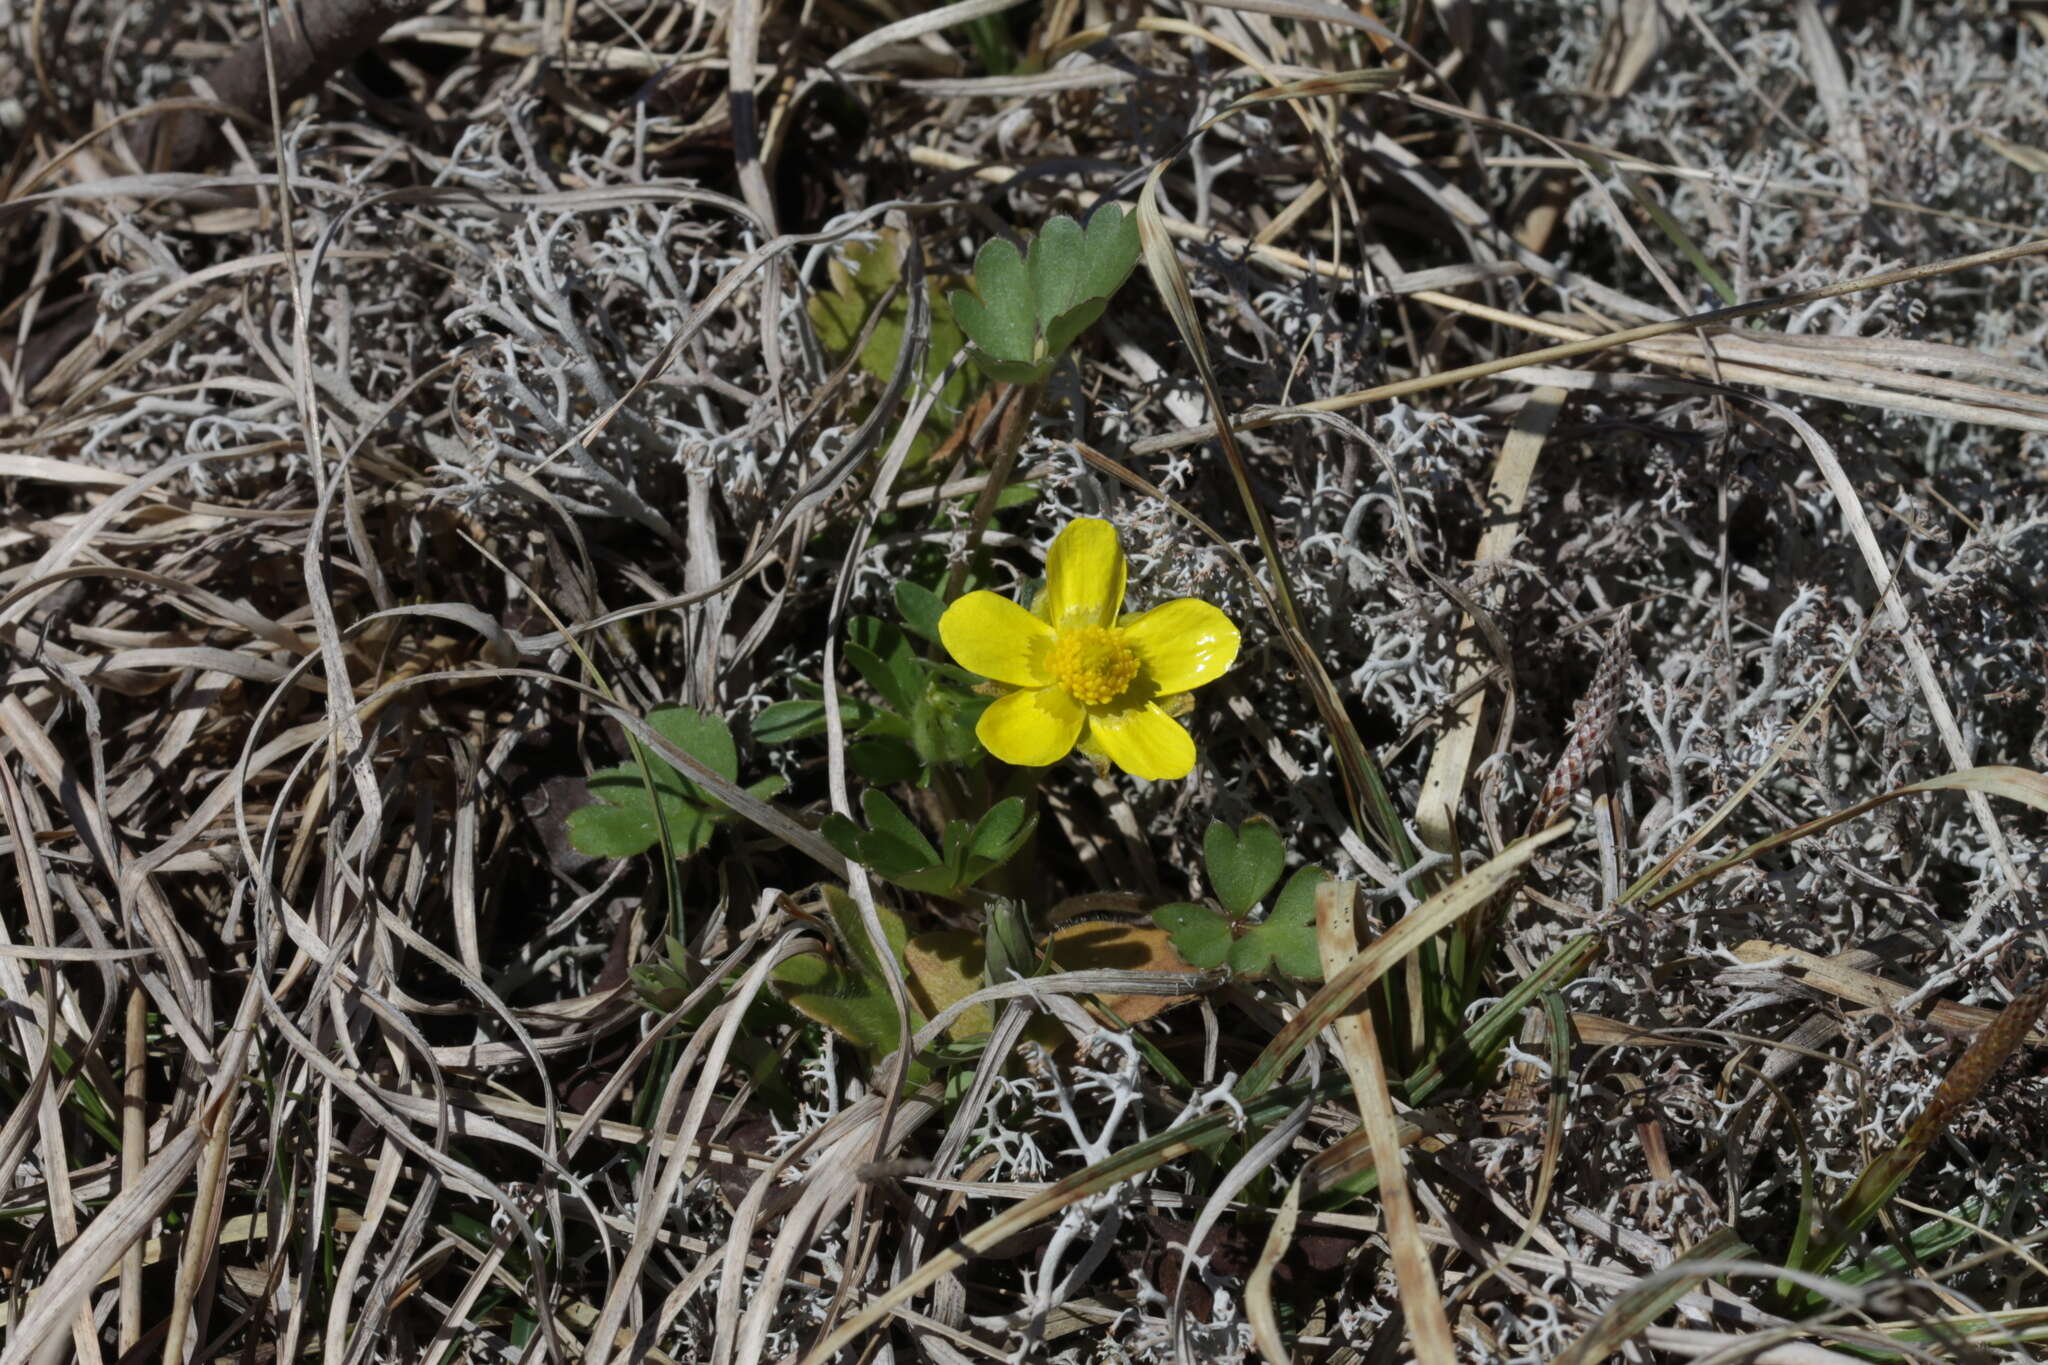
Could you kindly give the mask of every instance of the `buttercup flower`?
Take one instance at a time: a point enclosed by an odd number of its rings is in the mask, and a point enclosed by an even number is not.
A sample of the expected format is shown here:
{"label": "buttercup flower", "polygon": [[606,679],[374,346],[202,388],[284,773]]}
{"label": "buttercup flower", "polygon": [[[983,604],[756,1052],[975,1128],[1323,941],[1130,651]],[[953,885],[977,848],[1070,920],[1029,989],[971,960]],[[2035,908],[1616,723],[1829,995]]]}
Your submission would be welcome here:
{"label": "buttercup flower", "polygon": [[1152,780],[1185,778],[1197,756],[1192,738],[1168,710],[1189,691],[1222,675],[1238,655],[1240,632],[1219,608],[1201,599],[1178,598],[1141,613],[1121,615],[1127,569],[1115,529],[1108,521],[1081,517],[1063,528],[1048,552],[1045,587],[1030,610],[988,590],[967,594],[947,608],[938,625],[943,644],[963,668],[1015,689],[992,702],[977,724],[977,735],[991,755],[1016,766],[1045,766],[1058,761],[1075,747],[1107,759],[1135,776]]}

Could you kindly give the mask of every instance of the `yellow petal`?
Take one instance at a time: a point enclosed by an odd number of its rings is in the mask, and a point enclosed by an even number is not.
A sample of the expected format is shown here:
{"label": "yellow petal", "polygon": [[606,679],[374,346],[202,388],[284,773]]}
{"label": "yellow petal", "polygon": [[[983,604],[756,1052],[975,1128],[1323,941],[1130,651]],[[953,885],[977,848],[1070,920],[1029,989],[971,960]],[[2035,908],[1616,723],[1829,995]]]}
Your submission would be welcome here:
{"label": "yellow petal", "polygon": [[1044,687],[1014,692],[996,700],[983,712],[975,731],[989,754],[1014,766],[1047,766],[1070,753],[1081,731],[1085,714],[1079,704],[1057,687]]}
{"label": "yellow petal", "polygon": [[1090,736],[1116,765],[1132,775],[1149,780],[1181,779],[1191,772],[1197,754],[1189,732],[1153,702],[1141,707],[1091,715],[1089,721]]}
{"label": "yellow petal", "polygon": [[1069,522],[1051,545],[1046,562],[1046,586],[1035,605],[1035,612],[1058,630],[1083,625],[1109,626],[1115,622],[1123,600],[1127,567],[1115,528],[1106,520],[1079,517]]}
{"label": "yellow petal", "polygon": [[1219,608],[1201,599],[1182,597],[1123,620],[1124,641],[1137,652],[1146,674],[1160,694],[1182,693],[1217,678],[1232,664],[1240,647],[1240,631]]}
{"label": "yellow petal", "polygon": [[941,641],[957,663],[969,671],[1013,686],[1038,687],[1051,682],[1043,664],[1055,634],[1049,626],[1020,605],[989,591],[976,591],[959,598],[946,609],[939,622]]}

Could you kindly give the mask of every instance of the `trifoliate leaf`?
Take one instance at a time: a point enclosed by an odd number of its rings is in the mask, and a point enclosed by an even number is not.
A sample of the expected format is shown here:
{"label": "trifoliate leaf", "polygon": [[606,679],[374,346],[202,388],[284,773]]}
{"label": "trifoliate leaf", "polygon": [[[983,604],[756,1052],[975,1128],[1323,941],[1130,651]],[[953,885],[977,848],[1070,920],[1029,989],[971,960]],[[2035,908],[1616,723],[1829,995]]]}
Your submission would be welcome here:
{"label": "trifoliate leaf", "polygon": [[942,851],[933,847],[909,816],[881,790],[871,788],[862,794],[862,807],[869,826],[865,830],[836,812],[821,823],[821,832],[836,848],[877,875],[905,888],[953,898],[1015,855],[1028,841],[1037,823],[1020,797],[999,802],[973,826],[964,820],[949,821],[941,838]]}
{"label": "trifoliate leaf", "polygon": [[1021,257],[1014,246],[1000,238],[986,243],[976,257],[975,294],[957,293],[950,299],[955,319],[976,348],[970,354],[981,371],[1005,383],[1038,383],[1077,336],[1100,317],[1108,300],[1129,276],[1138,258],[1139,246],[1135,214],[1107,206],[1095,214],[1086,230],[1064,214],[1048,221],[1031,244],[1028,257]]}
{"label": "trifoliate leaf", "polygon": [[1151,916],[1156,924],[1171,935],[1174,948],[1191,966],[1206,969],[1227,963],[1235,975],[1257,977],[1278,973],[1301,980],[1321,980],[1322,972],[1316,938],[1315,891],[1328,874],[1313,864],[1299,869],[1288,881],[1265,919],[1249,923],[1203,905],[1178,903],[1158,907]]}

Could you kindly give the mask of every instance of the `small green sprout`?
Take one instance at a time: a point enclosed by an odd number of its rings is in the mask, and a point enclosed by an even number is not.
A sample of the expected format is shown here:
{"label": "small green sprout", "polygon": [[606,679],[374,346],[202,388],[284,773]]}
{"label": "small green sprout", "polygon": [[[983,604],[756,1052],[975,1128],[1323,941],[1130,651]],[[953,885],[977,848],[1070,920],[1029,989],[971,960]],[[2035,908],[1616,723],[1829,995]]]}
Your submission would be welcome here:
{"label": "small green sprout", "polygon": [[1204,969],[1226,964],[1239,976],[1267,976],[1277,973],[1301,980],[1321,980],[1322,972],[1317,942],[1315,891],[1328,874],[1313,864],[1298,869],[1287,881],[1264,919],[1252,920],[1250,914],[1279,881],[1285,863],[1284,845],[1271,821],[1255,816],[1234,831],[1221,822],[1211,824],[1204,838],[1204,859],[1210,885],[1221,911],[1204,904],[1174,903],[1155,909],[1152,920],[1171,935],[1174,947],[1189,964]]}
{"label": "small green sprout", "polygon": [[1097,320],[1134,268],[1140,251],[1136,215],[1111,206],[1096,212],[1085,231],[1074,219],[1061,215],[1047,223],[1024,256],[1006,239],[986,242],[976,256],[974,292],[954,291],[950,300],[954,320],[975,346],[969,355],[985,374],[999,381],[1022,385],[1041,382],[1074,339]]}

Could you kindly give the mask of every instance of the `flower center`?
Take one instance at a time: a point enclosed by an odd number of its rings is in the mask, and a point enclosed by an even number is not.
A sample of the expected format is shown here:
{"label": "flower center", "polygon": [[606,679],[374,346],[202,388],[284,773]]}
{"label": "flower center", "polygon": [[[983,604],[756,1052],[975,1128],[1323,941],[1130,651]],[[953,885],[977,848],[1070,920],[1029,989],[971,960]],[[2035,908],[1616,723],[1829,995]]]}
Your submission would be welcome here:
{"label": "flower center", "polygon": [[1084,704],[1097,705],[1112,702],[1127,689],[1139,669],[1139,659],[1124,641],[1122,632],[1114,627],[1082,626],[1061,631],[1046,661],[1053,679],[1071,696]]}

